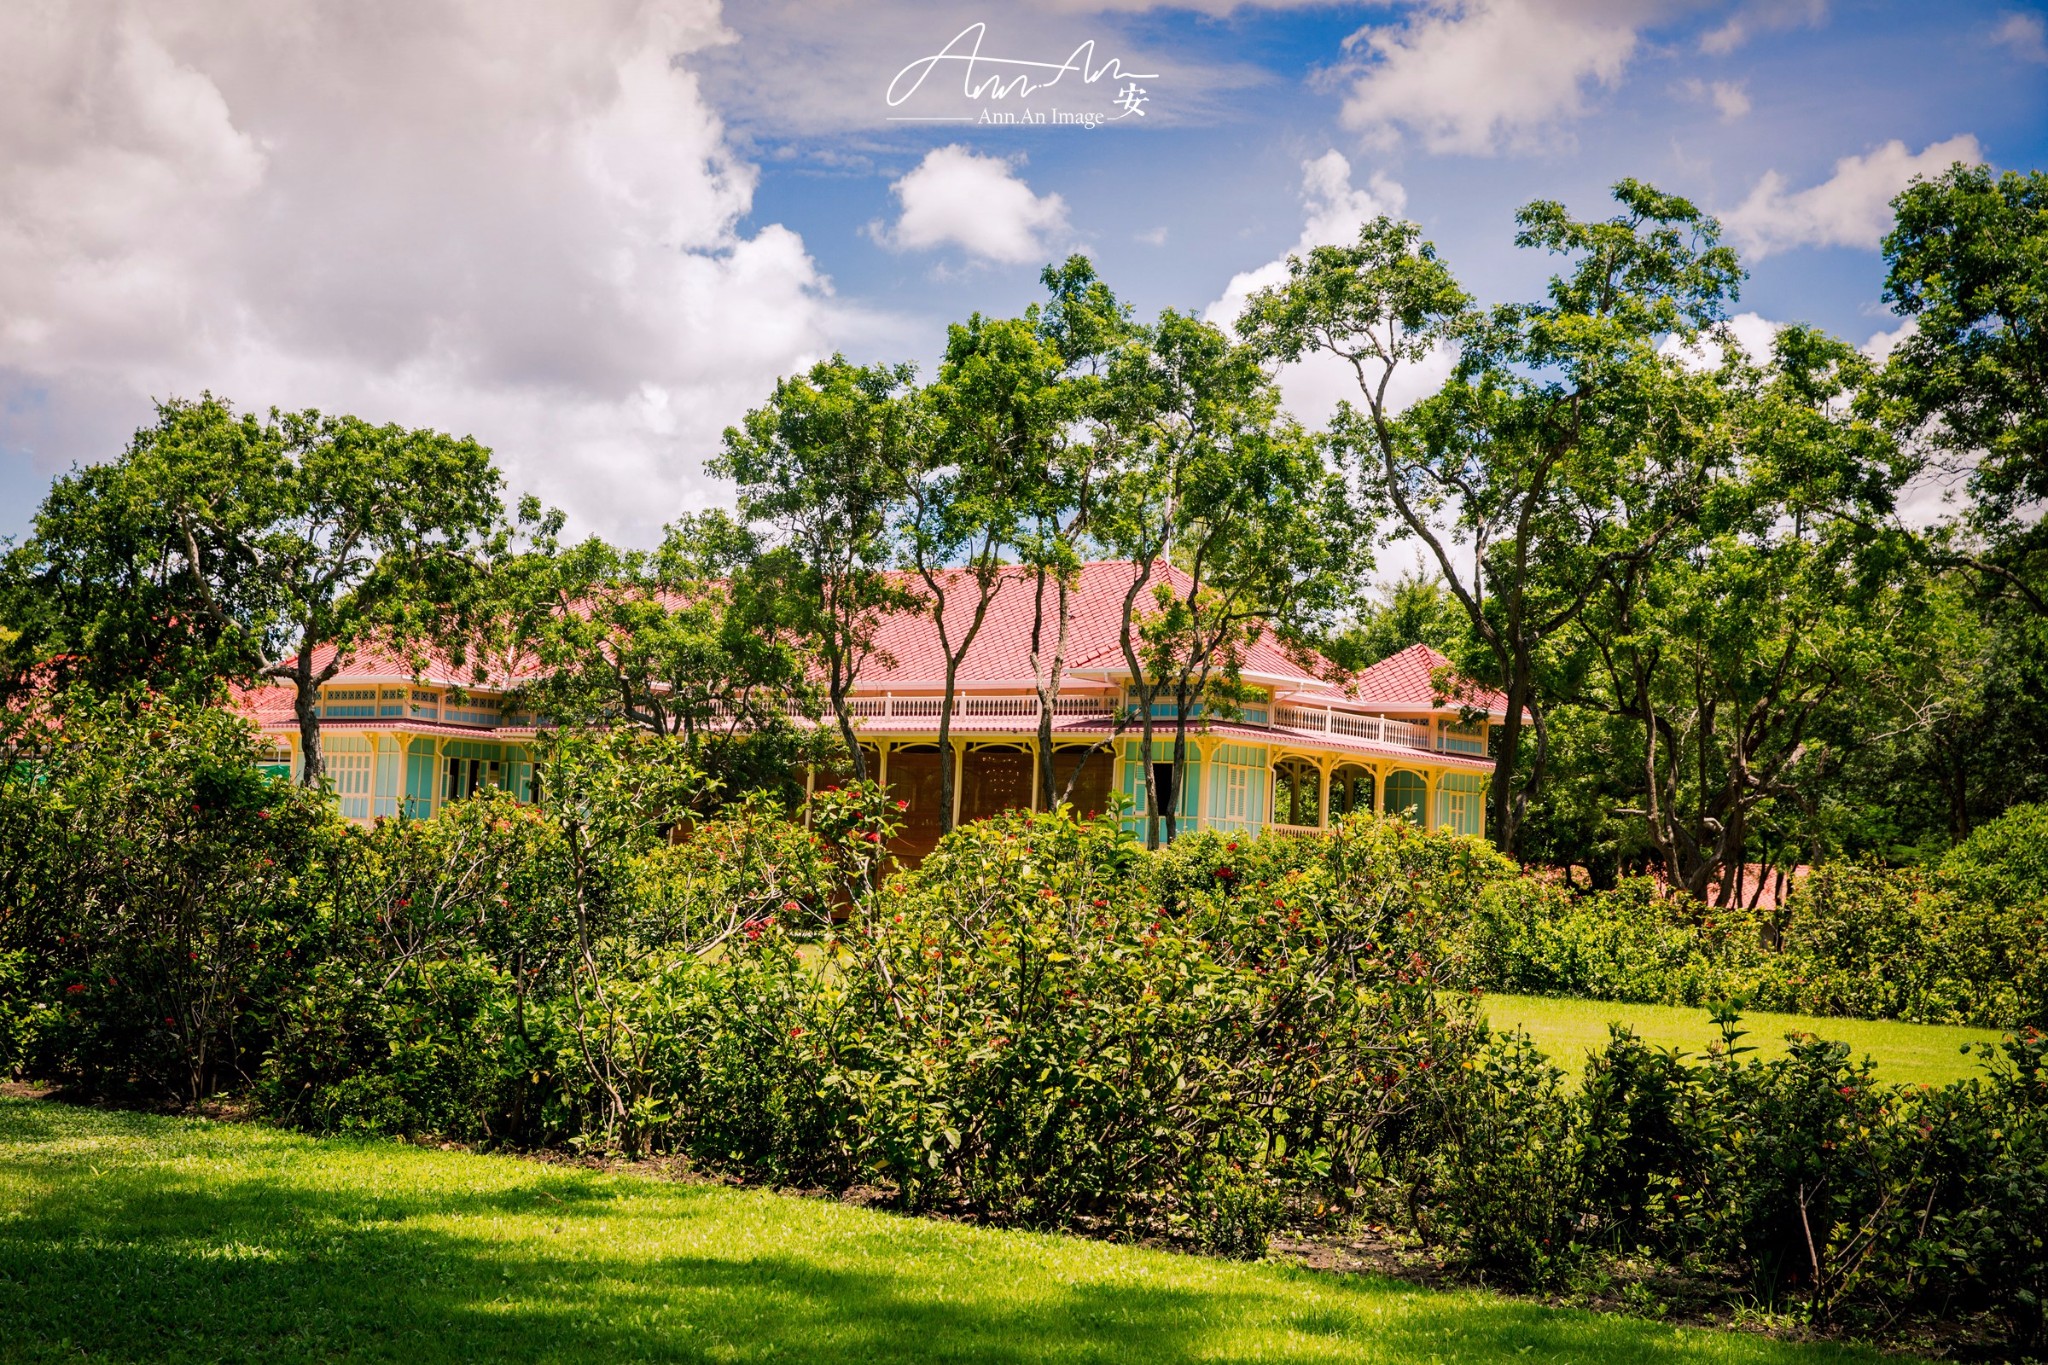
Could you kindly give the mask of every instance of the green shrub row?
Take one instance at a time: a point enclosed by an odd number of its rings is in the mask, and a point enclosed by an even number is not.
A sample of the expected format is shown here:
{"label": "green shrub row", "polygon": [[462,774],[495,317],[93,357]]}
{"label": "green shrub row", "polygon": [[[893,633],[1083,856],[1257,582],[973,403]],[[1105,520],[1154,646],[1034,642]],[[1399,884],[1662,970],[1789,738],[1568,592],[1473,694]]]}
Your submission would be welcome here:
{"label": "green shrub row", "polygon": [[879,1183],[904,1203],[1031,1225],[1167,1230],[1223,1254],[1260,1255],[1276,1226],[1375,1217],[1401,1225],[1473,1271],[1515,1286],[1569,1283],[1610,1254],[1653,1257],[1826,1319],[1876,1325],[1906,1314],[1988,1313],[2024,1345],[2041,1342],[2048,1189],[2048,1104],[2038,1032],[2008,1044],[1979,1080],[1931,1092],[1880,1087],[1836,1045],[1806,1039],[1769,1063],[1744,1052],[1730,1012],[1726,1047],[1689,1062],[1619,1035],[1575,1088],[1519,1038],[1490,1038],[1469,1002],[1484,987],[1695,1001],[1742,993],[1767,1003],[2018,1022],[2039,1016],[2032,958],[2019,950],[2042,890],[2027,811],[1917,882],[1853,868],[1818,872],[1776,922],[1681,907],[1637,886],[1585,897],[1525,875],[1483,843],[1359,815],[1325,840],[1194,834],[1147,854],[1112,820],[1021,814],[957,830],[914,872],[885,866],[895,803],[867,785],[820,791],[798,820],[755,798],[698,819],[710,783],[678,743],[627,734],[560,736],[541,806],[486,793],[431,820],[349,828],[321,800],[258,774],[248,731],[217,712],[129,702],[74,704],[36,758],[0,779],[0,1047],[14,1070],[113,1096],[245,1096],[272,1119],[310,1130],[678,1153],[749,1179],[840,1188]]}
{"label": "green shrub row", "polygon": [[1799,1013],[2006,1028],[2048,1025],[2048,806],[2021,806],[1983,827],[1926,872],[1824,864],[1799,883],[1782,906],[1762,912],[1663,895],[1649,879],[1635,879],[1610,892],[1586,895],[1532,877],[1503,881],[1456,931],[1475,980],[1502,991],[1696,1006],[1741,997],[1757,1008]]}

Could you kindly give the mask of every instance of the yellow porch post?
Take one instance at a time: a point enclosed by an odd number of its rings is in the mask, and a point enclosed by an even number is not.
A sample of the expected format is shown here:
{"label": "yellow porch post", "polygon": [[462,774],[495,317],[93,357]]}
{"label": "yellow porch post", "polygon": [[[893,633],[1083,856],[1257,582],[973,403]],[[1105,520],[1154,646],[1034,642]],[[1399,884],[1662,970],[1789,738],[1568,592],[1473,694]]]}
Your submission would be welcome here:
{"label": "yellow porch post", "polygon": [[1320,829],[1327,830],[1330,826],[1329,814],[1332,773],[1335,761],[1334,756],[1325,756],[1318,762],[1319,780],[1319,795],[1318,812]]}
{"label": "yellow porch post", "polygon": [[1424,829],[1433,830],[1438,828],[1437,801],[1442,773],[1436,770],[1425,770],[1426,792]]}
{"label": "yellow porch post", "polygon": [[1026,750],[1031,756],[1031,779],[1029,784],[1031,796],[1030,811],[1036,813],[1039,809],[1041,781],[1041,774],[1048,769],[1052,770],[1055,784],[1057,780],[1056,764],[1050,761],[1040,751],[1036,739],[1031,739],[1026,742]]}
{"label": "yellow porch post", "polygon": [[878,756],[878,770],[876,780],[879,785],[886,790],[888,785],[888,772],[890,744],[887,740],[877,739]]}
{"label": "yellow porch post", "polygon": [[968,743],[963,740],[953,740],[954,752],[954,776],[952,805],[950,823],[953,828],[957,828],[959,824],[964,780],[964,757]]}

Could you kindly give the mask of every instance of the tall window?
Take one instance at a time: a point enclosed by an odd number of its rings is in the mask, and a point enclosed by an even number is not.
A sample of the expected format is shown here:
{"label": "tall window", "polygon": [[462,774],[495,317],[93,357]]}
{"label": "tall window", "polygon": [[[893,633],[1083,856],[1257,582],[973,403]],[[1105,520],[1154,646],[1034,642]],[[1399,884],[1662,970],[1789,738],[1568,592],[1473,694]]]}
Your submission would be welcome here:
{"label": "tall window", "polygon": [[1222,816],[1224,820],[1243,821],[1248,817],[1251,769],[1245,766],[1233,765],[1225,769],[1226,776]]}
{"label": "tall window", "polygon": [[368,819],[370,812],[374,757],[365,744],[360,751],[353,747],[331,748],[322,755],[327,776],[338,799],[340,812],[345,818]]}
{"label": "tall window", "polygon": [[1427,796],[1427,783],[1421,774],[1405,770],[1397,770],[1387,776],[1385,783],[1384,814],[1398,816],[1417,824],[1425,823]]}
{"label": "tall window", "polygon": [[474,794],[481,786],[502,786],[501,769],[499,761],[451,757],[444,759],[443,801],[460,799]]}

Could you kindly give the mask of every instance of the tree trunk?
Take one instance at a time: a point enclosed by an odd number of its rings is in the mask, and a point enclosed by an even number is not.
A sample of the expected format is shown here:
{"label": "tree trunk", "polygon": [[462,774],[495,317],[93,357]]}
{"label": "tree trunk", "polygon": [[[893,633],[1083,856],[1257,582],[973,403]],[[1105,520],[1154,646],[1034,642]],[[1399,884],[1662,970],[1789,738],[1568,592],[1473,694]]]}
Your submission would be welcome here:
{"label": "tree trunk", "polygon": [[940,798],[939,829],[942,837],[954,829],[953,820],[955,788],[955,766],[951,759],[952,752],[950,735],[957,676],[957,663],[949,656],[938,728],[938,741],[940,780]]}
{"label": "tree trunk", "polygon": [[294,673],[294,710],[299,732],[302,759],[299,785],[311,789],[319,789],[325,781],[324,760],[321,746],[318,707],[318,685],[312,674],[310,648],[303,648],[299,656]]}
{"label": "tree trunk", "polygon": [[1176,697],[1175,733],[1173,747],[1171,794],[1167,816],[1167,840],[1170,844],[1178,833],[1178,812],[1185,788],[1188,713],[1190,702],[1184,693]]}
{"label": "tree trunk", "polygon": [[864,782],[867,778],[865,757],[856,738],[845,688],[835,683],[830,690],[830,698],[842,738],[848,749],[854,780]]}
{"label": "tree trunk", "polygon": [[1491,838],[1501,852],[1513,857],[1519,833],[1513,789],[1513,776],[1523,725],[1523,716],[1530,690],[1525,672],[1517,665],[1509,679],[1506,713],[1501,729],[1489,791]]}
{"label": "tree trunk", "polygon": [[1049,810],[1056,805],[1057,791],[1053,760],[1053,725],[1055,704],[1062,679],[1070,629],[1069,592],[1065,582],[1056,580],[1054,642],[1050,658],[1041,668],[1038,652],[1039,630],[1043,624],[1043,602],[1045,570],[1040,568],[1038,588],[1039,606],[1033,634],[1033,660],[1034,684],[1039,703],[1037,731],[1038,747],[1036,772],[1041,808]]}

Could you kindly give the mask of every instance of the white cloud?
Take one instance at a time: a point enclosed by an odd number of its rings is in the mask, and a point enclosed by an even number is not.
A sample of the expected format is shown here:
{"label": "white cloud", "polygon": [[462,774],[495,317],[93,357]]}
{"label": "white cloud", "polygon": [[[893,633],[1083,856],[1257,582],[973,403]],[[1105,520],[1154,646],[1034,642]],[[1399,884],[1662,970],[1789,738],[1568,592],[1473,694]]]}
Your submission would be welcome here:
{"label": "white cloud", "polygon": [[1724,123],[1737,121],[1748,114],[1753,107],[1744,83],[1724,81],[1705,82],[1697,78],[1689,78],[1680,85],[1680,91],[1689,99],[1711,103]]}
{"label": "white cloud", "polygon": [[1975,163],[1984,159],[1976,137],[1965,134],[1910,153],[1903,142],[1893,139],[1866,155],[1840,158],[1830,179],[1804,190],[1788,191],[1784,176],[1775,171],[1767,171],[1740,205],[1720,216],[1727,230],[1754,260],[1778,250],[1805,245],[1875,248],[1891,225],[1890,201],[1916,176],[1939,174],[1956,161]]}
{"label": "white cloud", "polygon": [[1563,122],[1586,114],[1588,88],[1615,86],[1638,45],[1637,30],[1655,8],[1651,0],[1430,0],[1398,24],[1365,27],[1346,41],[1355,59],[1338,72],[1352,83],[1341,114],[1345,125],[1360,132],[1370,146],[1391,146],[1405,129],[1431,151],[1479,154],[1539,147]]}
{"label": "white cloud", "polygon": [[1732,340],[1752,364],[1766,365],[1771,361],[1775,337],[1785,324],[1769,320],[1754,312],[1745,312],[1731,317],[1723,324],[1724,334],[1704,333],[1689,346],[1670,336],[1659,346],[1660,353],[1678,358],[1687,368],[1703,371],[1717,369],[1726,357],[1725,339]]}
{"label": "white cloud", "polygon": [[[1407,204],[1404,187],[1377,171],[1363,188],[1352,186],[1349,160],[1334,149],[1303,164],[1304,227],[1290,254],[1302,254],[1317,246],[1350,244],[1363,223],[1381,215],[1400,218]],[[1307,424],[1326,425],[1341,400],[1359,401],[1355,372],[1339,357],[1317,352],[1280,368],[1277,376],[1287,408]],[[1257,268],[1233,275],[1220,297],[1203,311],[1205,321],[1231,330],[1252,292],[1285,282],[1288,268],[1284,255]],[[1390,388],[1390,397],[1397,410],[1439,388],[1450,373],[1454,357],[1447,351],[1437,350],[1420,363],[1402,367]]]}
{"label": "white cloud", "polygon": [[1883,364],[1902,342],[1916,333],[1919,325],[1918,318],[1906,318],[1894,329],[1877,331],[1858,349],[1873,362]]}
{"label": "white cloud", "polygon": [[1722,56],[1732,53],[1758,34],[1785,31],[1799,26],[1818,27],[1827,20],[1828,0],[1747,0],[1722,24],[1702,35],[1699,46],[1701,51],[1709,55]]}
{"label": "white cloud", "polygon": [[894,227],[875,226],[875,239],[897,249],[914,250],[954,245],[979,258],[1009,264],[1041,262],[1054,250],[1056,237],[1068,231],[1066,204],[1059,194],[1037,195],[1015,172],[1011,160],[977,153],[957,143],[931,150],[917,167],[890,186],[902,207]]}
{"label": "white cloud", "polygon": [[1134,240],[1146,245],[1155,246],[1163,246],[1168,239],[1169,231],[1168,226],[1160,225],[1134,234]]}
{"label": "white cloud", "polygon": [[2040,15],[2016,12],[2006,15],[1992,32],[1991,39],[1994,44],[2008,48],[2025,61],[2033,63],[2048,63],[2048,26]]}
{"label": "white cloud", "polygon": [[12,7],[0,12],[0,453],[43,471],[111,455],[150,414],[149,399],[212,390],[251,408],[312,406],[472,434],[496,449],[513,485],[564,505],[584,528],[635,536],[721,495],[700,473],[721,432],[786,372],[873,322],[839,308],[799,236],[775,224],[746,232],[756,172],[735,156],[683,59],[723,40],[715,0],[624,0],[513,12],[480,0],[439,6],[219,8],[194,0],[141,7]]}

